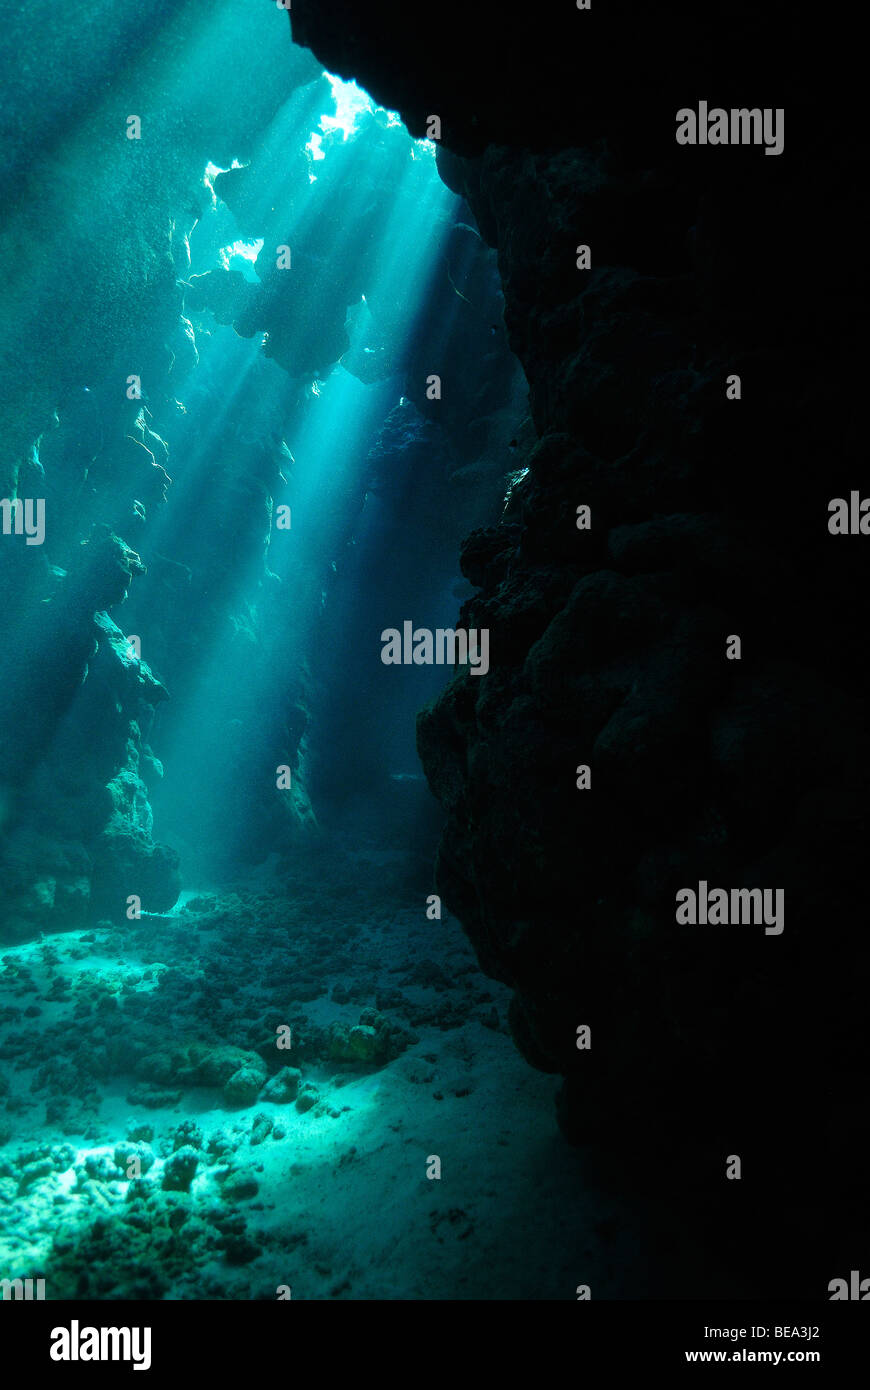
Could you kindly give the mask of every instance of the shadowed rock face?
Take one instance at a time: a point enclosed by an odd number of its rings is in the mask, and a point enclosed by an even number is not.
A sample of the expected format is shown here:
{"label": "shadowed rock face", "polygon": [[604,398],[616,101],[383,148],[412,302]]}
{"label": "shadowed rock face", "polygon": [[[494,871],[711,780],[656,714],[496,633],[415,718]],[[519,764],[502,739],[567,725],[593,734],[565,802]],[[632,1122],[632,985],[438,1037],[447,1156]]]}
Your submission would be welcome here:
{"label": "shadowed rock face", "polygon": [[[854,211],[850,206],[852,150],[830,108],[788,104],[785,155],[768,159],[761,150],[680,150],[673,139],[673,83],[654,99],[619,80],[617,101],[604,76],[571,102],[547,89],[524,102],[520,53],[494,61],[496,34],[441,25],[424,52],[411,47],[377,4],[364,23],[338,22],[345,6],[296,3],[293,32],[339,72],[359,78],[419,130],[424,105],[445,116],[441,176],[470,202],[482,234],[498,251],[510,343],[525,367],[536,434],[499,526],[473,532],[462,549],[463,572],[480,591],[462,607],[462,625],[490,628],[491,670],[484,680],[460,675],[418,719],[418,751],[447,819],[438,860],[438,887],[474,942],[484,970],[514,987],[513,1037],[531,1065],[564,1076],[558,1117],[569,1139],[594,1142],[610,1167],[659,1192],[681,1190],[737,1254],[763,1214],[769,1232],[752,1277],[765,1294],[826,1287],[825,1268],[858,1249],[862,993],[868,958],[860,871],[867,805],[866,563],[861,539],[828,534],[828,500],[858,486],[857,360],[849,340]],[[712,887],[784,889],[785,929],[677,924],[675,893],[704,879]],[[558,73],[571,63],[546,22],[525,18],[526,61],[546,50]],[[724,1183],[725,1156],[737,1153],[751,1182]],[[741,375],[742,399],[726,400],[726,378]],[[592,247],[591,269],[576,269],[577,244]],[[591,791],[575,787],[577,765],[590,766]],[[577,1028],[591,1025],[592,1050],[577,1050]],[[741,636],[742,659],[726,660],[727,638]],[[578,506],[591,508],[591,530],[576,529]],[[751,61],[762,33],[743,31]]]}
{"label": "shadowed rock face", "polygon": [[[581,138],[595,139],[625,110],[626,94],[680,88],[688,71],[699,90],[713,91],[716,76],[728,72],[735,100],[737,83],[752,101],[751,78],[759,46],[783,46],[794,20],[794,10],[781,0],[760,7],[749,0],[734,0],[725,15],[714,17],[688,0],[651,4],[630,0],[610,0],[581,11],[574,0],[544,0],[536,5],[507,5],[494,0],[442,0],[436,12],[411,14],[399,0],[372,0],[362,15],[354,0],[293,0],[289,16],[295,42],[310,48],[330,72],[360,81],[381,104],[400,112],[413,136],[425,138],[430,115],[441,116],[443,142],[458,154],[476,156],[494,142],[526,148],[571,147]],[[642,142],[654,137],[649,118],[634,136]]]}

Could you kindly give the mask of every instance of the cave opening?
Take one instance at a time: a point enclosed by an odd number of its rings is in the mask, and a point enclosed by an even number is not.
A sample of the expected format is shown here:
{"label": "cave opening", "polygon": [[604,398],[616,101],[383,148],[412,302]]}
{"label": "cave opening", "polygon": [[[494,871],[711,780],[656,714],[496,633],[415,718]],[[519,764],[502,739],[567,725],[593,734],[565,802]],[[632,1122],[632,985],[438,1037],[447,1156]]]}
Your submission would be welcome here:
{"label": "cave opening", "polygon": [[[861,1299],[866,957],[862,878],[867,796],[860,465],[854,266],[859,255],[848,86],[819,101],[821,25],[806,26],[815,82],[796,100],[784,67],[781,16],[740,0],[714,34],[703,5],[675,18],[649,4],[498,6],[443,0],[436,15],[388,0],[150,0],[146,7],[0,0],[0,521],[0,1292],[57,1300],[496,1299],[653,1302],[726,1298]],[[773,112],[776,159],[725,122],[714,141],[684,142],[684,104],[719,93],[760,132]]]}

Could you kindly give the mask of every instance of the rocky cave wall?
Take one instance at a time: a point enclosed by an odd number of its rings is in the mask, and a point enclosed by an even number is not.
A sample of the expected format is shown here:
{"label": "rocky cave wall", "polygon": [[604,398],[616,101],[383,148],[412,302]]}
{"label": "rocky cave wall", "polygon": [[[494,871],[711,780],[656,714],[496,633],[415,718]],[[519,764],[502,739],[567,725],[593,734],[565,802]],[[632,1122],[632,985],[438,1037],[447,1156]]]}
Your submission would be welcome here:
{"label": "rocky cave wall", "polygon": [[[460,610],[463,625],[491,629],[491,670],[483,680],[461,675],[418,718],[419,756],[447,817],[438,859],[438,887],[474,943],[484,970],[513,987],[511,1022],[515,1042],[531,1065],[562,1076],[559,1121],[572,1142],[593,1142],[608,1171],[665,1198],[678,1193],[739,1260],[753,1246],[752,1278],[766,1294],[806,1287],[806,1266],[830,1268],[860,1248],[861,1000],[867,957],[860,874],[867,801],[867,687],[861,640],[868,614],[861,538],[830,536],[828,501],[859,485],[853,267],[858,261],[849,113],[795,99],[783,59],[783,12],[730,7],[711,44],[712,16],[697,6],[693,22],[660,7],[595,6],[597,29],[551,5],[461,24],[458,7],[440,7],[430,44],[414,45],[389,4],[370,6],[362,26],[342,1],[297,0],[293,32],[335,71],[357,78],[419,131],[431,112],[444,117],[441,176],[468,199],[483,237],[498,250],[510,344],[525,368],[536,437],[501,524],[472,531],[462,548],[462,570],[478,591]],[[673,112],[687,100],[717,91],[748,104],[786,104],[786,153],[677,147]],[[689,928],[675,924],[675,891],[704,879],[712,886],[784,888],[785,931],[777,938],[751,927]],[[725,1155],[742,1152],[750,1182],[723,1183]],[[741,376],[742,399],[725,399],[729,374]],[[577,1050],[578,1026],[591,1026],[592,1049]],[[730,635],[742,638],[741,660],[725,659]],[[577,269],[578,245],[591,247],[591,268]],[[578,766],[590,768],[591,790],[577,790]],[[577,529],[578,506],[591,508],[591,529]]]}
{"label": "rocky cave wall", "polygon": [[[267,60],[275,34],[265,13],[217,7],[209,40],[209,83],[183,83],[187,63],[201,52],[201,20],[192,8],[159,3],[133,32],[105,6],[91,7],[83,37],[81,16],[38,4],[15,20],[3,65],[6,202],[1,248],[6,277],[0,331],[3,347],[0,491],[4,497],[45,499],[46,541],[38,547],[5,535],[0,553],[4,581],[2,719],[4,930],[7,936],[77,924],[93,914],[123,921],[129,892],[153,912],[171,907],[180,886],[177,854],[154,839],[148,788],[161,771],[148,742],[155,708],[169,693],[152,672],[148,616],[125,630],[141,636],[144,660],[138,661],[116,623],[131,586],[149,567],[140,559],[172,488],[167,441],[181,407],[176,397],[197,356],[191,324],[183,312],[186,234],[208,203],[202,174],[208,160],[243,158],[294,86],[317,77],[317,63],[297,52],[290,76]],[[141,121],[141,139],[128,139],[129,117]],[[132,374],[141,380],[141,399],[127,392]]]}

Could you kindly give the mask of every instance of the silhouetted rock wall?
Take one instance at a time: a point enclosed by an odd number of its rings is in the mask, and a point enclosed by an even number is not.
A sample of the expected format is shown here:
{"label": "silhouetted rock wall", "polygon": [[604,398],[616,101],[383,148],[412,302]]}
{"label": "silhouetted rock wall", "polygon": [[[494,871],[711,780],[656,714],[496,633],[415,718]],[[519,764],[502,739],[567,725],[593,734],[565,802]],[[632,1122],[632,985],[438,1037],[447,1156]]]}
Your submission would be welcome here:
{"label": "silhouetted rock wall", "polygon": [[[618,40],[605,49],[547,6],[519,19],[522,44],[503,55],[496,14],[462,29],[441,12],[425,52],[412,50],[382,4],[361,36],[342,6],[298,3],[293,30],[340,71],[357,75],[419,130],[429,112],[445,116],[441,175],[469,200],[482,234],[498,251],[510,342],[525,370],[536,434],[499,526],[475,530],[463,546],[463,572],[480,591],[461,608],[462,626],[490,629],[491,671],[482,679],[464,671],[419,718],[418,744],[425,771],[448,816],[438,861],[438,887],[474,942],[484,970],[513,986],[512,1031],[531,1064],[564,1077],[558,1114],[568,1137],[606,1147],[609,1165],[660,1191],[694,1192],[704,1213],[725,1207],[715,1239],[739,1243],[764,1220],[772,1233],[756,1270],[765,1292],[783,1292],[793,1256],[856,1252],[862,980],[867,963],[860,870],[867,801],[867,688],[859,636],[867,624],[864,541],[828,533],[829,500],[859,486],[858,365],[851,336],[855,214],[848,115],[800,100],[770,51],[781,14],[732,11],[714,60],[707,14],[681,30],[661,7],[608,7],[632,24],[627,68]],[[673,114],[715,72],[720,91],[785,106],[785,151],[678,147]],[[712,887],[783,889],[785,931],[769,936],[761,926],[686,926],[675,919],[676,892],[704,880]],[[752,1175],[742,1204],[723,1181],[725,1156],[738,1150]],[[554,87],[524,101],[523,71],[554,72]],[[649,87],[633,85],[641,34],[650,30]],[[741,399],[726,397],[730,376],[740,376]],[[592,1049],[577,1047],[581,1026],[591,1026]],[[805,1168],[813,1168],[812,1199],[803,1195]]]}

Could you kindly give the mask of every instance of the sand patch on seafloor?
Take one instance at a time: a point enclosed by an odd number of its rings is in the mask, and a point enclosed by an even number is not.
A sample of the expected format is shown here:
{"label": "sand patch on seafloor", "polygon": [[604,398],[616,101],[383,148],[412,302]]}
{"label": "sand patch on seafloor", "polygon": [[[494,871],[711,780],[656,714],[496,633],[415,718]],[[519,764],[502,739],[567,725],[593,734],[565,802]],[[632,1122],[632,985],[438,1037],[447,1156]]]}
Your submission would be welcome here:
{"label": "sand patch on seafloor", "polygon": [[[336,890],[315,879],[276,891],[259,884],[186,899],[171,915],[57,935],[0,951],[0,1246],[0,1278],[44,1277],[50,1298],[274,1299],[285,1285],[293,1298],[424,1299],[569,1298],[586,1282],[596,1298],[656,1296],[656,1252],[643,1247],[623,1206],[582,1184],[582,1155],[563,1143],[552,1106],[557,1080],[529,1069],[505,1030],[508,991],[483,977],[456,920],[430,922],[416,902],[398,906],[385,864],[359,860]],[[155,1072],[155,1058],[192,1040],[222,1062],[224,1049],[263,1061],[271,1074],[288,1065],[298,1069],[306,1099],[229,1106],[220,1088]],[[358,1027],[360,1015],[371,1020],[361,1035],[384,1050],[376,1061],[337,1060],[329,1054],[336,1027]],[[274,1033],[279,1022],[293,1028],[293,1048],[277,1052]],[[125,1165],[138,1154],[141,1177],[128,1181]],[[426,1177],[433,1155],[441,1161],[441,1179]]]}

